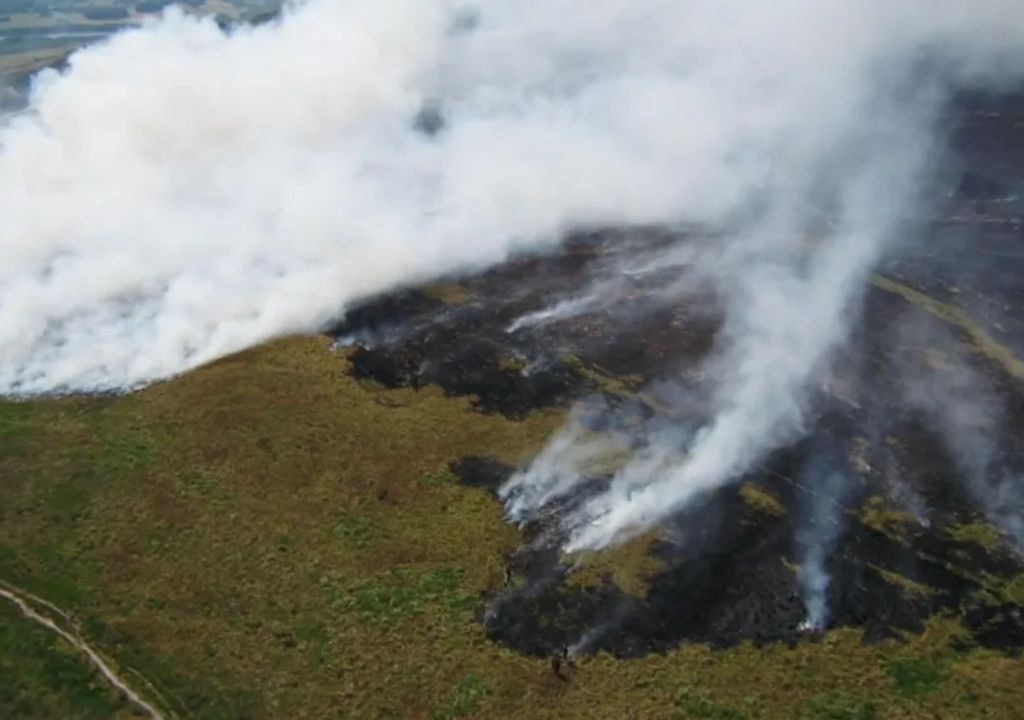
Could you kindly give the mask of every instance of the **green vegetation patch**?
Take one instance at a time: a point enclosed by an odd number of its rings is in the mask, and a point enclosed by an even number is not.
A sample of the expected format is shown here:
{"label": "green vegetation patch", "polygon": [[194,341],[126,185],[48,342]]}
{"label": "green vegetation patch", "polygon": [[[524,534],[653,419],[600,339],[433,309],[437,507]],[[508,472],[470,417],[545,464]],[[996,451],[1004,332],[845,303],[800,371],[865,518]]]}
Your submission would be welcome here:
{"label": "green vegetation patch", "polygon": [[622,397],[635,396],[643,381],[642,377],[638,375],[632,375],[622,376],[611,373],[597,366],[589,365],[576,355],[572,354],[562,355],[562,361],[569,367],[573,369],[591,381],[597,388],[610,395]]}
{"label": "green vegetation patch", "polygon": [[772,494],[764,488],[749,482],[740,485],[739,493],[746,506],[755,513],[775,517],[780,517],[786,515],[786,510],[780,501]]}
{"label": "green vegetation patch", "polygon": [[915,698],[932,694],[938,691],[946,675],[945,666],[940,662],[924,658],[900,658],[884,661],[883,666],[886,672],[892,680],[896,692],[904,697]]}
{"label": "green vegetation patch", "polygon": [[997,550],[1003,545],[1004,539],[1001,533],[992,526],[982,522],[958,524],[949,529],[948,533],[953,539],[963,542],[976,544],[989,551]]}
{"label": "green vegetation patch", "polygon": [[955,305],[941,301],[906,285],[879,275],[874,275],[871,279],[871,284],[883,290],[900,296],[905,300],[961,330],[970,343],[973,350],[999,364],[1013,377],[1019,380],[1024,379],[1024,362],[1017,357],[1011,349],[998,342],[976,323],[965,310]]}
{"label": "green vegetation patch", "polygon": [[665,563],[652,554],[652,549],[658,538],[658,533],[652,531],[632,539],[626,543],[597,551],[587,551],[565,558],[565,562],[573,564],[575,568],[568,580],[570,584],[582,587],[595,587],[608,580],[624,593],[637,597],[644,597],[647,593],[649,580],[666,569]]}
{"label": "green vegetation patch", "polygon": [[439,720],[451,720],[456,718],[471,717],[478,713],[483,702],[486,698],[493,694],[491,686],[477,675],[469,674],[459,682],[453,690],[445,708],[434,716]]}
{"label": "green vegetation patch", "polygon": [[868,499],[859,510],[859,520],[866,526],[892,539],[902,542],[907,539],[907,534],[916,523],[915,519],[911,515],[893,508],[881,497],[875,496]]}
{"label": "green vegetation patch", "polygon": [[886,582],[899,588],[908,594],[923,597],[927,597],[936,593],[937,591],[923,584],[914,581],[899,573],[872,564],[868,566],[880,575]]}
{"label": "green vegetation patch", "polygon": [[20,448],[19,442],[32,428],[31,420],[35,406],[31,403],[25,402],[0,401],[0,451],[7,453],[17,452]]}
{"label": "green vegetation patch", "polygon": [[342,612],[354,612],[374,621],[389,623],[400,617],[428,612],[439,613],[472,609],[476,603],[476,598],[463,592],[460,569],[451,567],[440,567],[427,570],[415,569],[389,570],[379,576],[348,589],[330,588],[332,608]]}
{"label": "green vegetation patch", "polygon": [[1024,572],[1012,578],[1000,588],[1002,595],[1009,601],[1024,605]]}
{"label": "green vegetation patch", "polygon": [[425,295],[450,305],[457,305],[462,304],[470,300],[472,296],[471,292],[461,284],[454,282],[440,282],[423,287],[422,291]]}
{"label": "green vegetation patch", "polygon": [[18,718],[110,718],[131,708],[89,663],[85,656],[47,629],[22,616],[15,606],[6,599],[0,598],[0,716],[14,720]]}
{"label": "green vegetation patch", "polygon": [[870,700],[847,696],[822,696],[811,701],[799,716],[808,720],[877,720],[879,716],[875,703]]}
{"label": "green vegetation patch", "polygon": [[675,704],[683,717],[705,720],[746,720],[747,716],[740,711],[721,705],[709,698],[707,694],[691,688],[685,688],[676,695]]}

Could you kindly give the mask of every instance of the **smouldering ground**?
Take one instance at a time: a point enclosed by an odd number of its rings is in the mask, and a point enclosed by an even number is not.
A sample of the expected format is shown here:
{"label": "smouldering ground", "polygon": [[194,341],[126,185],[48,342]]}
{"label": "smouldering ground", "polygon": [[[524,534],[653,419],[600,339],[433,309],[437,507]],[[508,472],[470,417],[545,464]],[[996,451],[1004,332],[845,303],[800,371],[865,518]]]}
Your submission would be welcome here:
{"label": "smouldering ground", "polygon": [[[584,658],[570,683],[555,679],[545,658],[526,657],[489,640],[478,617],[484,596],[502,589],[504,557],[521,541],[486,490],[458,485],[447,464],[467,456],[491,456],[513,464],[533,454],[565,417],[562,407],[532,412],[519,421],[475,411],[469,398],[446,397],[436,387],[389,389],[352,379],[346,358],[320,338],[283,340],[130,396],[64,399],[0,405],[0,579],[55,603],[71,615],[81,635],[106,655],[171,717],[232,718],[330,717],[885,718],[1019,718],[1024,666],[1019,658],[954,642],[967,634],[956,619],[935,615],[922,633],[865,645],[857,628],[830,632],[819,641],[711,650],[697,643],[627,661],[602,654]],[[87,667],[80,656],[4,606],[0,615],[0,716],[33,718],[129,716],[128,709]],[[1021,594],[1023,577],[1006,591]]]}

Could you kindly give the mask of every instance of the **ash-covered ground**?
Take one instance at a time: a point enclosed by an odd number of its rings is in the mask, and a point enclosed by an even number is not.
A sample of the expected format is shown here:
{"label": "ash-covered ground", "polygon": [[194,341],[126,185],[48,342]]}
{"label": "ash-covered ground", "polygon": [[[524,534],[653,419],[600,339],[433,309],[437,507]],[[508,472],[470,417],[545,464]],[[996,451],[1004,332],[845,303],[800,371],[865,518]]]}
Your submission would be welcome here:
{"label": "ash-covered ground", "polygon": [[[712,290],[687,272],[687,252],[714,244],[716,237],[697,228],[629,228],[576,233],[554,254],[516,258],[485,272],[377,298],[352,311],[333,333],[349,350],[353,374],[392,387],[438,384],[451,394],[475,396],[480,410],[519,419],[538,407],[572,406],[577,436],[606,447],[591,462],[588,479],[524,526],[524,545],[508,558],[506,585],[485,601],[480,617],[493,639],[530,655],[547,654],[566,644],[576,653],[605,650],[626,658],[661,651],[687,641],[726,646],[743,641],[794,643],[818,637],[810,627],[861,627],[866,642],[917,632],[937,613],[958,617],[973,643],[1015,654],[1024,648],[1024,608],[1021,604],[1023,483],[1024,383],[1024,95],[962,95],[946,115],[949,142],[923,205],[928,216],[906,217],[906,241],[889,253],[873,277],[850,335],[815,386],[804,439],[770,454],[754,473],[690,504],[668,522],[617,550],[579,557],[561,553],[558,517],[606,484],[617,463],[669,428],[692,428],[704,415],[705,359],[715,350],[723,315]],[[476,456],[451,467],[461,482],[497,492],[517,469]]]}

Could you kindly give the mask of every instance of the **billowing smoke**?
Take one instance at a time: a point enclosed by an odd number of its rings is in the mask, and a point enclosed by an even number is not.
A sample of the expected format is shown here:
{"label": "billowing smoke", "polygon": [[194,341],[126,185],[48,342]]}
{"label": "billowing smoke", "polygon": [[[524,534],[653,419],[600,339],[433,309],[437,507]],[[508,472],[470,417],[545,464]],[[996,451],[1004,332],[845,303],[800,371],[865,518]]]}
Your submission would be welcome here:
{"label": "billowing smoke", "polygon": [[[567,230],[580,227],[682,224],[710,229],[714,241],[693,259],[695,273],[714,282],[727,316],[709,373],[717,382],[709,417],[692,439],[640,454],[566,521],[571,547],[598,547],[643,529],[697,496],[741,474],[769,450],[801,433],[809,382],[842,340],[866,273],[910,210],[928,153],[933,117],[952,83],[992,84],[1007,77],[1024,33],[1024,6],[1014,0],[859,0],[848,2],[725,0],[526,0],[519,2],[432,0],[309,0],[290,9],[281,22],[224,33],[214,23],[175,13],[73,55],[66,71],[42,73],[34,83],[28,109],[0,127],[0,211],[5,221],[0,289],[0,393],[132,388],[280,335],[319,329],[360,298],[434,276],[499,261],[515,250],[557,242]],[[521,485],[552,469],[543,463],[517,480]]]}
{"label": "billowing smoke", "polygon": [[[313,0],[286,14],[284,22],[225,34],[215,24],[170,12],[164,19],[75,54],[66,73],[46,72],[35,81],[29,109],[0,129],[0,211],[5,219],[4,266],[0,274],[0,390],[11,393],[123,388],[161,378],[277,335],[314,329],[339,315],[352,300],[459,268],[502,260],[512,248],[553,242],[568,226],[670,220],[687,189],[674,165],[702,143],[694,136],[656,152],[657,138],[676,133],[669,116],[636,112],[636,102],[668,102],[657,65],[669,50],[665,39],[649,53],[636,53],[626,41],[607,42],[621,19],[642,27],[642,12],[613,6],[591,12],[582,26],[572,22],[578,8],[566,3],[480,6],[477,23],[464,23],[465,10],[443,1]],[[427,133],[419,119],[428,105],[442,114]]]}

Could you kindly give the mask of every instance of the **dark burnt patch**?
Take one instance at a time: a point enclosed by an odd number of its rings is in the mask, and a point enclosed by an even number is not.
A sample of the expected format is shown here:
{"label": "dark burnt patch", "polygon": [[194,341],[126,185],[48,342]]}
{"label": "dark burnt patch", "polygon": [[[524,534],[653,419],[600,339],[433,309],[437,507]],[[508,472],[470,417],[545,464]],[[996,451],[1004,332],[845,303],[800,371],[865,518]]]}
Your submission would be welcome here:
{"label": "dark burnt patch", "polygon": [[[678,272],[637,279],[627,272],[628,263],[682,240],[682,234],[649,229],[583,233],[568,239],[559,253],[516,257],[482,274],[450,279],[464,297],[451,304],[418,289],[370,299],[349,311],[344,321],[328,331],[340,344],[352,347],[349,356],[352,375],[391,387],[416,387],[435,383],[451,395],[474,396],[479,410],[520,418],[536,408],[565,404],[594,392],[616,394],[604,381],[614,375],[629,375],[636,384],[651,382],[696,364],[711,348],[719,320],[707,298],[690,302],[662,297],[663,286],[678,279]],[[607,287],[615,301],[588,305],[588,293],[596,286]],[[585,309],[561,314],[575,302]]]}
{"label": "dark burnt patch", "polygon": [[[695,529],[651,550],[670,568],[652,579],[646,597],[638,598],[624,593],[608,580],[595,587],[577,587],[561,581],[565,568],[552,567],[543,572],[532,571],[542,581],[503,591],[491,604],[485,621],[490,637],[529,655],[545,655],[563,644],[583,643],[583,651],[605,650],[619,657],[635,657],[670,649],[685,641],[707,643],[715,647],[728,647],[747,639],[757,643],[794,642],[802,635],[798,627],[805,616],[794,575],[786,560],[791,544],[791,530],[786,518],[773,518],[751,524],[738,493],[733,488],[706,502],[699,513],[691,512],[676,519],[679,527]],[[559,561],[546,550],[524,550],[516,556],[546,552],[549,560]],[[723,523],[698,522],[712,514]]]}
{"label": "dark burnt patch", "polygon": [[[623,592],[607,579],[597,587],[577,587],[565,582],[565,570],[557,567],[557,554],[519,556],[518,565],[530,569],[528,585],[503,592],[489,602],[485,620],[489,637],[528,655],[545,655],[565,643],[584,643],[586,651],[605,650],[619,657],[635,657],[670,649],[684,642],[699,642],[721,649],[748,640],[756,644],[793,643],[816,638],[801,626],[807,614],[790,554],[792,541],[786,522],[774,521],[738,531],[739,523],[719,534],[718,540],[700,551],[674,556],[669,570],[653,579],[646,597],[636,598]],[[853,526],[841,552],[830,559],[828,569],[832,579],[828,592],[830,627],[860,627],[865,642],[902,637],[904,633],[920,633],[931,616],[959,612],[963,606],[977,601],[979,584],[861,526]],[[984,605],[963,620],[973,643],[1015,653],[1024,645],[1018,606],[1001,606],[999,611]],[[858,554],[872,544],[871,553],[885,548],[878,562]]]}
{"label": "dark burnt patch", "polygon": [[978,583],[948,567],[939,559],[919,554],[914,547],[895,540],[861,524],[855,524],[846,538],[839,553],[833,560],[834,585],[829,597],[832,621],[835,626],[860,627],[864,629],[866,640],[896,637],[902,632],[920,633],[928,619],[937,614],[957,610],[964,601],[980,589]]}
{"label": "dark burnt patch", "polygon": [[411,343],[396,347],[357,348],[350,357],[352,372],[355,377],[373,380],[389,387],[409,386],[418,388],[426,384],[437,384],[451,395],[474,396],[476,406],[482,411],[499,413],[517,420],[536,409],[565,403],[592,390],[594,386],[577,367],[559,358],[534,372],[526,372],[518,359],[505,353],[506,349],[480,338],[449,347],[447,352],[433,352],[430,345],[417,347]]}
{"label": "dark burnt patch", "polygon": [[[808,461],[804,453],[821,453],[821,443],[807,442],[776,454],[765,469],[745,480],[782,503],[783,513],[765,513],[752,509],[737,485],[699,501],[666,523],[649,552],[666,568],[652,577],[642,598],[622,591],[609,576],[596,585],[582,586],[572,582],[572,561],[559,553],[557,519],[579,500],[570,498],[525,528],[526,543],[506,560],[510,583],[487,599],[481,617],[491,639],[531,656],[548,655],[567,643],[580,652],[606,651],[624,659],[664,651],[692,641],[723,649],[747,640],[756,644],[814,642],[819,634],[802,627],[808,613],[797,570],[801,560],[800,515],[814,489],[800,482],[801,467]],[[867,480],[850,493],[834,519],[843,528],[827,560],[829,627],[858,627],[868,643],[921,632],[930,618],[940,615],[962,616],[967,642],[1016,654],[1023,647],[1013,603],[992,605],[992,588],[1024,572],[1024,566],[1007,548],[990,548],[951,538],[945,526],[920,525],[908,519],[899,533],[886,532],[871,521],[867,507],[877,501],[876,488]],[[468,458],[452,468],[472,484],[493,487],[504,481],[513,470],[483,458]]]}
{"label": "dark burnt patch", "polygon": [[1024,607],[1015,603],[1003,603],[996,605],[978,605],[968,610],[964,618],[964,624],[971,632],[969,639],[960,641],[959,645],[963,650],[975,645],[1001,651],[1014,657],[1019,657],[1024,646]]}
{"label": "dark burnt patch", "polygon": [[495,494],[503,483],[512,475],[513,468],[491,457],[470,456],[451,463],[450,469],[461,485],[483,489]]}
{"label": "dark burnt patch", "polygon": [[333,329],[332,334],[343,344],[355,345],[349,356],[351,372],[356,377],[375,381],[387,387],[418,387],[435,383],[451,395],[474,396],[481,411],[501,413],[511,418],[521,418],[534,409],[565,403],[592,390],[593,384],[576,363],[564,357],[551,357],[544,362],[531,364],[524,354],[506,341],[502,324],[493,320],[485,307],[454,307],[420,293],[406,293],[400,296],[383,298],[361,305],[350,313],[345,323]]}
{"label": "dark burnt patch", "polygon": [[[938,372],[927,364],[929,347],[908,346],[900,331],[906,323],[939,322],[933,316],[876,287],[867,294],[863,316],[850,342],[860,351],[839,359],[829,382],[812,404],[813,431],[807,439],[775,452],[760,469],[741,480],[778,500],[783,512],[774,514],[751,509],[735,484],[666,523],[663,539],[649,549],[665,568],[649,579],[643,597],[622,591],[610,576],[584,587],[573,582],[568,559],[558,553],[558,518],[607,483],[607,477],[582,484],[581,493],[550,506],[548,515],[524,527],[525,546],[507,559],[511,583],[487,599],[482,618],[491,639],[530,655],[546,655],[567,642],[584,652],[603,650],[620,657],[634,657],[697,641],[720,649],[742,642],[791,644],[815,640],[819,635],[802,628],[808,612],[798,575],[804,514],[819,490],[805,476],[817,462],[847,474],[850,486],[829,520],[842,527],[826,560],[828,628],[858,628],[867,643],[920,633],[931,618],[939,616],[961,617],[968,643],[1015,654],[1022,647],[1013,603],[1001,599],[1000,588],[1024,572],[1022,561],[1006,544],[991,546],[956,538],[955,527],[986,523],[945,440],[917,409],[908,406],[901,384],[905,376]],[[650,382],[691,365],[668,360],[673,342],[703,356],[714,343],[715,328],[707,313],[662,308],[648,316],[650,324],[625,329],[600,314],[561,325],[558,336],[589,369],[598,368],[616,375],[635,374]],[[688,404],[642,402],[625,395],[609,395],[580,421],[594,431],[622,434],[640,448],[659,427],[693,422]],[[1024,429],[1020,383],[968,350],[962,360],[991,382],[1007,405],[1007,426]],[[511,470],[475,461],[457,473],[484,487],[496,487]],[[1014,432],[998,439],[998,471],[1017,467],[1020,454]],[[589,352],[586,332],[602,333],[618,326],[602,352]],[[964,338],[954,332],[951,341],[964,348]],[[672,387],[685,387],[685,376]]]}
{"label": "dark burnt patch", "polygon": [[[591,477],[522,528],[524,544],[507,558],[506,583],[483,601],[480,617],[491,639],[529,655],[545,655],[568,643],[583,652],[603,650],[625,658],[663,651],[689,641],[725,648],[740,642],[797,644],[819,636],[802,628],[808,612],[799,570],[809,544],[807,528],[835,528],[826,556],[828,628],[858,628],[866,643],[918,633],[936,616],[959,618],[966,643],[1017,654],[1024,645],[1016,588],[1024,571],[1023,559],[995,534],[973,541],[963,527],[986,528],[990,512],[977,493],[1002,477],[1024,477],[1024,386],[1012,371],[979,349],[965,319],[1024,358],[1024,283],[1020,282],[1024,245],[1024,100],[964,94],[950,107],[948,169],[929,190],[928,214],[907,221],[907,234],[922,238],[899,246],[877,268],[882,281],[867,289],[849,340],[810,396],[806,439],[781,448],[750,473],[667,521],[646,551],[658,570],[644,577],[643,592],[626,592],[609,572],[581,583],[560,548],[560,518],[609,484],[608,476]],[[449,279],[461,288],[457,302],[447,302],[428,292],[412,291],[370,301],[352,311],[333,335],[348,344],[352,374],[393,387],[435,383],[451,394],[476,396],[479,409],[518,418],[535,408],[596,398],[578,418],[583,426],[641,450],[668,427],[684,435],[706,422],[708,391],[703,362],[717,346],[722,319],[715,292],[696,279],[688,295],[677,290],[686,266],[651,268],[647,260],[666,249],[715,242],[692,231],[637,228],[578,233],[553,253],[517,256],[483,273]],[[991,458],[969,478],[941,427],[907,396],[907,379],[931,381],[941,405],[947,363],[968,368],[998,400],[999,425],[993,432]],[[515,469],[475,456],[451,465],[461,484],[494,492]],[[817,481],[833,470],[846,478],[841,493]],[[947,305],[920,303],[885,280]]]}

